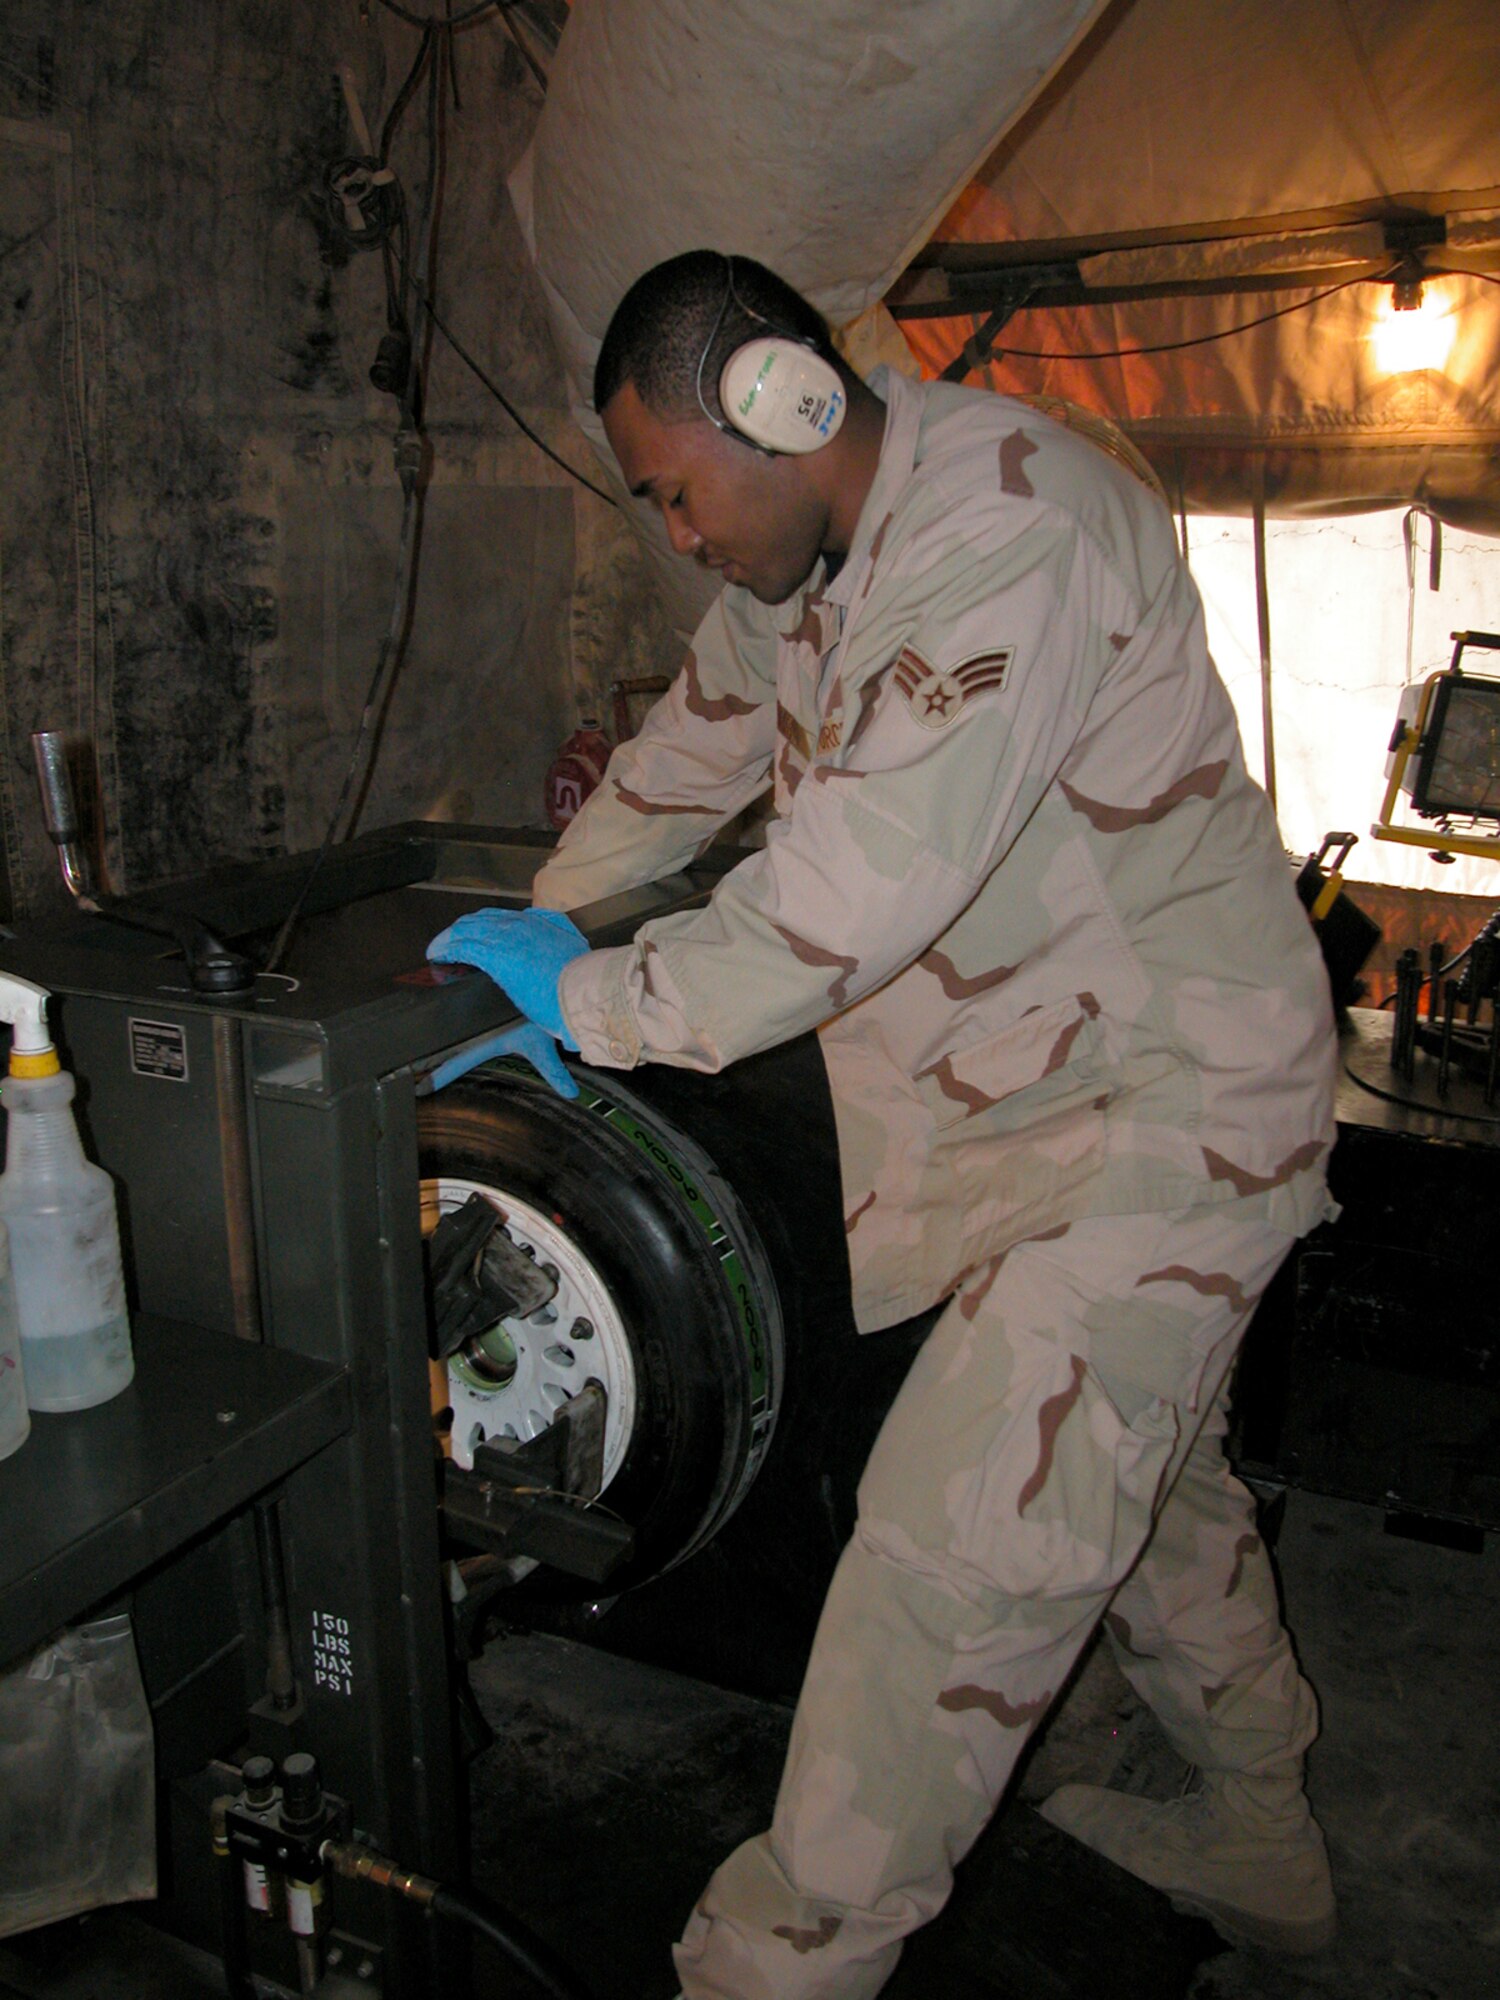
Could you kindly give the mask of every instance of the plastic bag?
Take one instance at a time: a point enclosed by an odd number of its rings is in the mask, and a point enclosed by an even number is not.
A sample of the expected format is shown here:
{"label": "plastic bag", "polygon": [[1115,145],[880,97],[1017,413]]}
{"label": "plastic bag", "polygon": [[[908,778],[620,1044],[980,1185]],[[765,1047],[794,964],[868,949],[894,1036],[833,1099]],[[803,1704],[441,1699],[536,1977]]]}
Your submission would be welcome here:
{"label": "plastic bag", "polygon": [[128,1615],[122,1613],[88,1622],[63,1632],[0,1676],[0,1936],[23,1931],[108,1904],[154,1897],[157,1888],[152,1727]]}

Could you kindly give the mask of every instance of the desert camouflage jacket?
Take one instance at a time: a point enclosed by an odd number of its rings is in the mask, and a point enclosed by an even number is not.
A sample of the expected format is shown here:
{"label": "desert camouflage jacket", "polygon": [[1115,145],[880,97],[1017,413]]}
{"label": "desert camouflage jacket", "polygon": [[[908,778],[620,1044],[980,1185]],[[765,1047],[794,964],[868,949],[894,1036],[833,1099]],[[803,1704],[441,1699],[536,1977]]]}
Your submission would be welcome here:
{"label": "desert camouflage jacket", "polygon": [[925,1309],[983,1258],[1085,1214],[1130,1213],[1247,1196],[1294,1234],[1325,1214],[1335,1046],[1327,981],[1265,798],[1245,773],[1233,709],[1206,651],[1201,605],[1160,500],[1087,441],[1020,404],[983,392],[875,376],[889,409],[880,465],[845,563],[830,583],[820,563],[798,596],[771,609],[731,586],[706,616],[679,676],[568,831],[536,883],[538,905],[572,909],[679,867],[771,781],[777,810],[764,847],[722,879],[706,908],[646,923],[631,947],[598,951],[566,967],[559,997],[585,1061],[610,1067],[654,1060],[708,1070],[818,1027],[836,1105],[857,1316],[869,1330]]}

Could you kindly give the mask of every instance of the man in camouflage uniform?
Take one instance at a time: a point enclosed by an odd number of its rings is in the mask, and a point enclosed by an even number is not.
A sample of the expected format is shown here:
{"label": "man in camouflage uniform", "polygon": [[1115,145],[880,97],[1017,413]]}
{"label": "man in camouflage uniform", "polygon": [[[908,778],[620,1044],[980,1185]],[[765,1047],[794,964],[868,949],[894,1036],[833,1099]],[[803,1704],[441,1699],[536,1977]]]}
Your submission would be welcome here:
{"label": "man in camouflage uniform", "polygon": [[771,325],[829,349],[817,315],[759,266],[696,252],[646,274],[618,310],[599,360],[595,398],[628,484],[661,507],[674,547],[727,577],[678,676],[537,877],[537,905],[571,910],[678,867],[771,782],[777,811],[762,850],[724,877],[705,908],[647,923],[631,946],[574,955],[555,984],[562,1035],[592,1065],[664,1062],[709,1071],[816,1027],[833,1087],[857,1320],[872,1331],[951,1298],[886,1421],[860,1488],[858,1526],[831,1587],[800,1702],[773,1825],[717,1870],[676,1954],[688,2000],[863,2000],[890,1977],[904,1935],[937,1911],[1034,1729],[1101,1616],[1124,1671],[1204,1780],[1192,1799],[1164,1808],[1085,1786],[1055,1794],[1048,1816],[1240,1938],[1313,1950],[1334,1928],[1327,1859],[1301,1785],[1316,1709],[1280,1624],[1270,1564],[1222,1451],[1227,1377],[1249,1313],[1293,1240],[1325,1215],[1335,1046],[1326,981],[1264,798],[1245,773],[1233,710],[1206,652],[1201,605],[1159,498],[1089,441],[1022,405],[985,392],[844,373],[849,415],[833,441],[808,456],[767,456],[724,430],[715,391],[724,354]]}

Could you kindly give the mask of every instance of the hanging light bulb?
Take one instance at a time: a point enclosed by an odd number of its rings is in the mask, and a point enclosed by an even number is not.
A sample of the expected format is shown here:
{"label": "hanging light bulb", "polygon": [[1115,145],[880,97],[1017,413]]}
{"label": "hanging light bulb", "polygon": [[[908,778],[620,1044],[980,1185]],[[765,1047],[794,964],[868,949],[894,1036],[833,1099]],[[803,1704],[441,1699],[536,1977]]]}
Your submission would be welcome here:
{"label": "hanging light bulb", "polygon": [[1452,304],[1429,283],[1400,280],[1392,286],[1391,294],[1382,304],[1373,335],[1376,363],[1382,372],[1392,374],[1444,368],[1457,329]]}

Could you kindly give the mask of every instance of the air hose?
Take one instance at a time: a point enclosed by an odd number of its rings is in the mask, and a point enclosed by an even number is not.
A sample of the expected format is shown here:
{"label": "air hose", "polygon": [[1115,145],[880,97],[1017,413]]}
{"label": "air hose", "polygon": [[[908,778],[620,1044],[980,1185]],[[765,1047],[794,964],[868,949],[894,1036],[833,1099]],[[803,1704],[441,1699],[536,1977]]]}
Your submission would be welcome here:
{"label": "air hose", "polygon": [[326,1866],[347,1879],[365,1881],[417,1903],[433,1916],[460,1923],[489,1940],[551,2000],[593,2000],[591,1995],[549,1947],[477,1890],[451,1887],[401,1869],[399,1864],[358,1843],[328,1841],[321,1850]]}

